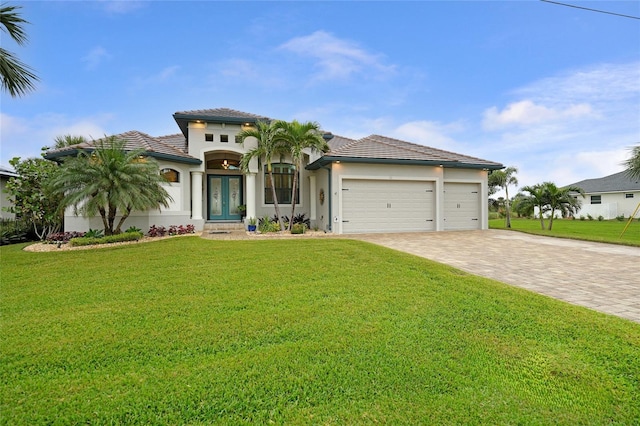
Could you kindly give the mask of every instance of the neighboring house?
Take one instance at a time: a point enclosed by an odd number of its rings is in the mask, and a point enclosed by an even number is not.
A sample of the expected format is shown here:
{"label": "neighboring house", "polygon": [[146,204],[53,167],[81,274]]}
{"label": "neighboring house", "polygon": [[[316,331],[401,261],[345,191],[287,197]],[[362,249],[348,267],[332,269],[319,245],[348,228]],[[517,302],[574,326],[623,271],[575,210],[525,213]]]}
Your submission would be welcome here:
{"label": "neighboring house", "polygon": [[5,209],[10,207],[12,204],[6,191],[6,185],[8,181],[11,177],[17,177],[18,175],[13,171],[0,165],[0,219],[14,219],[15,215],[5,210]]}
{"label": "neighboring house", "polygon": [[585,199],[579,197],[582,202],[582,206],[576,217],[591,215],[594,218],[601,216],[605,219],[613,219],[623,215],[628,218],[633,214],[640,202],[640,179],[636,178],[631,178],[627,172],[623,171],[612,175],[596,179],[588,179],[570,185],[582,188],[585,193]]}
{"label": "neighboring house", "polygon": [[[487,187],[487,171],[504,168],[502,164],[376,135],[354,140],[326,133],[325,137],[331,149],[329,153],[306,152],[305,168],[300,171],[296,213],[305,213],[314,228],[336,233],[434,231],[488,228]],[[192,224],[201,229],[208,223],[239,222],[242,218],[237,206],[245,204],[247,217],[274,216],[271,188],[265,171],[254,159],[247,174],[239,170],[239,162],[243,153],[255,146],[257,140],[250,138],[243,144],[235,137],[239,132],[261,120],[272,120],[266,117],[223,108],[177,112],[173,116],[182,133],[160,137],[153,137],[137,131],[130,131],[116,136],[125,140],[127,149],[141,148],[158,161],[161,171],[172,181],[166,185],[173,201],[168,209],[133,213],[125,223],[146,230],[151,225],[169,225]],[[290,215],[292,178],[295,171],[289,159],[274,158],[273,172],[282,215]],[[84,230],[101,227],[100,218],[87,219],[76,217],[70,209],[65,216],[65,230]],[[76,154],[80,148],[91,149],[92,143],[48,151],[46,158],[54,160]]]}

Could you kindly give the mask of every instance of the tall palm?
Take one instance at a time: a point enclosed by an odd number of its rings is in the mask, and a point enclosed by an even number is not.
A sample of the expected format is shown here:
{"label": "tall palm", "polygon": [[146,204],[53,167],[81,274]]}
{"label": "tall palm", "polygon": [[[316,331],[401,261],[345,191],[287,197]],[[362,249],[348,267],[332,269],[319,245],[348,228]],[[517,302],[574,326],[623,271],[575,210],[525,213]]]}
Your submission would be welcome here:
{"label": "tall palm", "polygon": [[505,190],[505,199],[506,221],[506,227],[511,229],[510,205],[510,201],[508,191],[508,187],[511,185],[518,185],[518,179],[514,176],[518,171],[516,167],[507,167],[506,169],[493,171],[489,177],[489,186],[493,187],[497,186]]}
{"label": "tall palm", "polygon": [[301,123],[294,119],[292,122],[278,121],[273,125],[279,130],[277,134],[277,138],[284,146],[292,161],[295,168],[293,178],[291,200],[291,214],[289,222],[289,229],[292,229],[293,219],[295,215],[296,199],[299,173],[302,167],[304,156],[304,150],[309,150],[321,152],[328,152],[329,146],[322,136],[319,124],[315,122],[309,122]]}
{"label": "tall palm", "polygon": [[[120,234],[122,225],[133,210],[143,211],[167,206],[172,199],[162,185],[165,180],[159,173],[157,164],[153,159],[142,156],[143,150],[124,151],[124,142],[114,137],[108,137],[95,143],[95,151],[80,151],[78,156],[66,159],[54,179],[52,185],[55,192],[65,195],[62,203],[64,207],[71,206],[86,217],[100,214],[103,222],[105,235]],[[116,225],[115,220],[118,214],[122,216]]]}
{"label": "tall palm", "polygon": [[277,195],[273,177],[272,164],[273,157],[277,155],[283,155],[284,151],[281,141],[275,136],[280,130],[276,128],[275,123],[269,123],[262,121],[258,121],[255,128],[246,129],[240,132],[238,136],[242,141],[243,145],[247,138],[252,137],[257,140],[257,146],[244,153],[240,161],[240,167],[244,172],[248,172],[250,168],[250,163],[253,159],[257,159],[259,163],[263,161],[266,165],[271,187],[275,210],[281,230],[284,230],[284,225],[281,217]]}
{"label": "tall palm", "polygon": [[525,196],[521,201],[521,207],[525,210],[531,210],[535,207],[538,207],[541,229],[544,230],[544,219],[543,214],[546,210],[547,203],[545,198],[546,192],[543,184],[534,184],[536,185],[522,187],[520,190],[528,193],[528,196]]}
{"label": "tall palm", "polygon": [[[35,83],[38,79],[31,68],[23,63],[12,53],[3,48],[0,48],[0,74],[2,90],[8,91],[11,96],[15,98],[24,95],[35,88]],[[22,25],[29,23],[19,16],[18,10],[22,7],[3,4],[0,7],[0,28],[6,33],[20,46],[25,45],[28,39]]]}
{"label": "tall palm", "polygon": [[54,149],[58,149],[67,147],[87,142],[86,137],[82,136],[66,134],[64,135],[55,137],[54,142]]}
{"label": "tall palm", "polygon": [[569,215],[573,214],[578,212],[581,206],[581,201],[573,194],[578,193],[584,197],[584,192],[581,188],[574,186],[570,186],[559,188],[552,182],[545,182],[543,185],[546,201],[551,213],[548,230],[552,230],[554,216],[556,209],[560,211],[563,217]]}
{"label": "tall palm", "polygon": [[631,157],[622,164],[626,167],[627,173],[633,178],[640,178],[640,145],[631,148]]}

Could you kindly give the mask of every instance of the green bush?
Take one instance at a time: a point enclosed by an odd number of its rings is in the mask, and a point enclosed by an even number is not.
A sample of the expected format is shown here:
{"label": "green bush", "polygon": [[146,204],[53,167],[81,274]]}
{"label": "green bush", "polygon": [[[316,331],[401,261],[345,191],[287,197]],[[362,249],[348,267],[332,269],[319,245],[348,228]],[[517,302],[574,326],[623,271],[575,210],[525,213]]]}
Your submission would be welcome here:
{"label": "green bush", "polygon": [[142,231],[141,229],[134,226],[130,226],[125,232],[126,233],[136,232],[141,233]]}
{"label": "green bush", "polygon": [[0,219],[0,245],[6,245],[26,241],[31,227],[29,224],[24,221],[9,219]]}
{"label": "green bush", "polygon": [[623,215],[616,216],[616,220],[620,221],[624,221],[625,219],[624,214],[621,214]]}
{"label": "green bush", "polygon": [[599,220],[597,221],[604,221],[604,217],[601,215],[599,215],[597,219]]}
{"label": "green bush", "polygon": [[99,237],[88,237],[74,238],[69,241],[70,246],[81,246],[94,245],[115,243],[119,242],[136,241],[142,238],[143,234],[140,232],[127,232],[119,234],[109,236]]}
{"label": "green bush", "polygon": [[89,231],[86,232],[84,236],[84,238],[100,238],[104,236],[104,234],[103,230],[97,229],[91,229],[90,227]]}
{"label": "green bush", "polygon": [[306,225],[301,223],[300,223],[292,225],[291,234],[304,234],[306,230]]}

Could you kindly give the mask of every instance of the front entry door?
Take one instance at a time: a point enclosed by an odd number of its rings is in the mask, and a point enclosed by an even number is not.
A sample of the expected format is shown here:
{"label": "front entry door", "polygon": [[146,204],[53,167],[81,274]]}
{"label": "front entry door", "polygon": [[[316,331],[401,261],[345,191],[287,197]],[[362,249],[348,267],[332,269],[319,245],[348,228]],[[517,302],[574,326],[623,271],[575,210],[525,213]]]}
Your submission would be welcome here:
{"label": "front entry door", "polygon": [[242,204],[242,176],[230,176],[208,175],[208,220],[241,220],[241,215],[238,206]]}

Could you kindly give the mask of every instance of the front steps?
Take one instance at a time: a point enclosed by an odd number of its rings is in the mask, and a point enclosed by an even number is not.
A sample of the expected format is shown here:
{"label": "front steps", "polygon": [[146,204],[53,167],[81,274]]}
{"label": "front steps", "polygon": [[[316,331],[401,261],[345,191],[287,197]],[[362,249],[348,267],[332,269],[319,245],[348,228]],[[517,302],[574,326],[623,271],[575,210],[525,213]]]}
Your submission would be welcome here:
{"label": "front steps", "polygon": [[245,231],[244,223],[236,221],[232,222],[205,222],[203,229],[203,234],[212,233],[218,233],[234,232]]}

